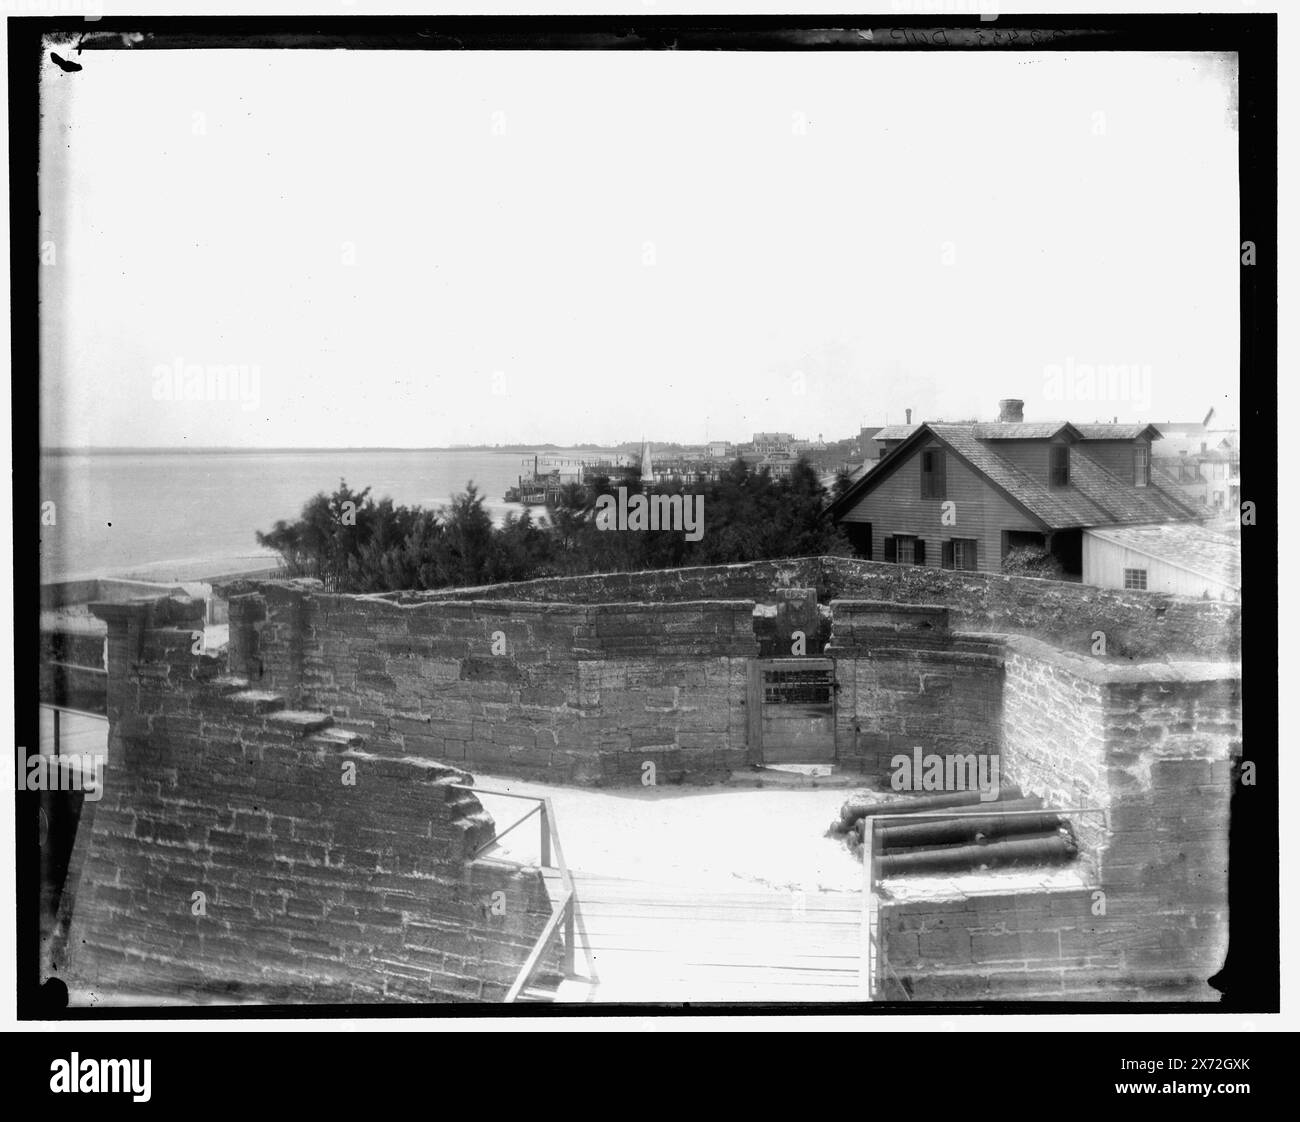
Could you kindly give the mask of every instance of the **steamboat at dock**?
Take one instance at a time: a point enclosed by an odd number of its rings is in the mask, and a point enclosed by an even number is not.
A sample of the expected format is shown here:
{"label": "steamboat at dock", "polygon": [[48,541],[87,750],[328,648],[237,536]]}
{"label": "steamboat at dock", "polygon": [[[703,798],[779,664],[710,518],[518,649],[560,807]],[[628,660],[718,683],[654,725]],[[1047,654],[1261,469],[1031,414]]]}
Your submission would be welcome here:
{"label": "steamboat at dock", "polygon": [[523,461],[517,484],[507,488],[503,496],[504,501],[529,506],[543,506],[556,503],[563,488],[571,484],[583,484],[596,475],[610,475],[626,464],[626,456],[620,454],[611,459],[607,457],[593,460],[561,459],[536,455]]}

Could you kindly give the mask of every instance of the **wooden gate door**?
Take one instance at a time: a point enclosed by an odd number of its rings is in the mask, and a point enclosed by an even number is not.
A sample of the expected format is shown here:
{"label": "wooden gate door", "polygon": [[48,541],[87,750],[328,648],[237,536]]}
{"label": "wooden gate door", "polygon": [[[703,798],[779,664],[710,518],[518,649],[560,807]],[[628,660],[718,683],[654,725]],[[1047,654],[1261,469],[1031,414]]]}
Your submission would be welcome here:
{"label": "wooden gate door", "polygon": [[763,764],[827,764],[835,761],[835,680],[833,660],[812,658],[756,659],[751,664],[751,697],[753,706],[750,727],[751,737],[757,740],[758,752],[751,751],[751,760]]}

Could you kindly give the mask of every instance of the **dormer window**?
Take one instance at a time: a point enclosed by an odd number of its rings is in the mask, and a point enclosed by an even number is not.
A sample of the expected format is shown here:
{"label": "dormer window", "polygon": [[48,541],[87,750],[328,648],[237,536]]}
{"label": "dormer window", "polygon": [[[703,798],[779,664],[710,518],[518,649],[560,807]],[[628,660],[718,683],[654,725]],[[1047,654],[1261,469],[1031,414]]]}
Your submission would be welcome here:
{"label": "dormer window", "polygon": [[1069,446],[1063,445],[1052,445],[1050,449],[1050,484],[1054,487],[1064,487],[1069,485]]}
{"label": "dormer window", "polygon": [[1150,451],[1145,445],[1137,445],[1134,450],[1134,484],[1139,487],[1147,487],[1150,482]]}

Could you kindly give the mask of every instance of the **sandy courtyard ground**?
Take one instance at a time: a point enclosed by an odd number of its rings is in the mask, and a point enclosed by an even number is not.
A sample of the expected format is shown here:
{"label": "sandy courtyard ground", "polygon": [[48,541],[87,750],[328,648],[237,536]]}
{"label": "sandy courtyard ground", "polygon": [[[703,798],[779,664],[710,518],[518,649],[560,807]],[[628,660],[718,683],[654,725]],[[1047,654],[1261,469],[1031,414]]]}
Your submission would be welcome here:
{"label": "sandy courtyard ground", "polygon": [[[840,840],[823,836],[850,792],[844,789],[797,790],[675,786],[632,789],[577,789],[482,775],[475,778],[478,787],[551,798],[566,861],[574,875],[627,878],[722,891],[775,890],[861,892],[863,868]],[[534,817],[504,839],[497,856],[533,863],[538,857],[538,830]],[[498,834],[530,809],[532,803],[484,794],[480,800],[497,821]]]}

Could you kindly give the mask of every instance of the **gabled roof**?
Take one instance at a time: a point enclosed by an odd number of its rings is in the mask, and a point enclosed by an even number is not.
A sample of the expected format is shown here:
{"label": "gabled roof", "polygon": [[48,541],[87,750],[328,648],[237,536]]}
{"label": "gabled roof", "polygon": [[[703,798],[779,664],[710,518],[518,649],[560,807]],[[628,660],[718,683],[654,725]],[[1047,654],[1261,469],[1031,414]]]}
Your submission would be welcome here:
{"label": "gabled roof", "polygon": [[1164,439],[1160,431],[1155,425],[1123,424],[1080,424],[1075,427],[1083,440],[1120,440],[1131,441],[1139,438],[1153,440]]}
{"label": "gabled roof", "polygon": [[[881,459],[879,467],[857,479],[829,509],[837,518],[908,459],[918,444],[927,437],[937,438],[1005,496],[1047,530],[1136,523],[1157,523],[1198,518],[1197,510],[1155,481],[1145,488],[1117,478],[1078,448],[1071,458],[1069,487],[1053,487],[998,454],[996,440],[983,439],[977,434],[985,425],[926,423]],[[1054,426],[1055,432],[1074,426]]]}
{"label": "gabled roof", "polygon": [[1018,422],[977,424],[972,427],[977,440],[1005,440],[1050,439],[1062,434],[1076,440],[1080,438],[1079,429],[1067,422],[1048,422],[1030,423]]}

